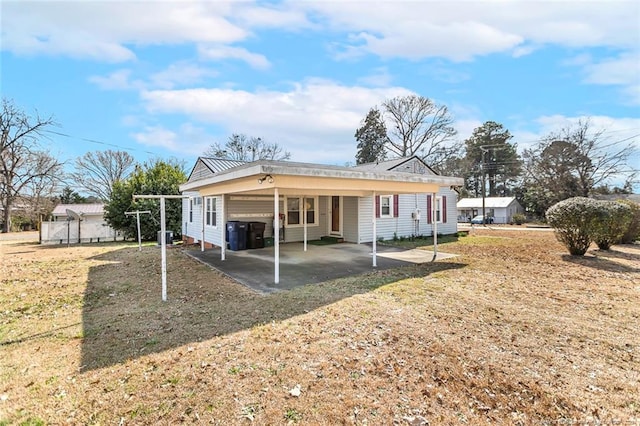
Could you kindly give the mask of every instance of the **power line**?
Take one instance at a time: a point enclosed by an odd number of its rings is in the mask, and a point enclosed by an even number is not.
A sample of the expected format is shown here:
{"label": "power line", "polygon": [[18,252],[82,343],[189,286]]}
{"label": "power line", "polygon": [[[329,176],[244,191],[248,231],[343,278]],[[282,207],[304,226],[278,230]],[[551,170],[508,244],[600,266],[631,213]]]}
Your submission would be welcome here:
{"label": "power line", "polygon": [[77,137],[67,134],[51,130],[43,130],[45,132],[72,139],[82,140],[83,141],[97,144],[107,146],[113,147],[124,150],[129,151],[141,152],[152,155],[158,155],[152,152],[123,146],[93,139],[85,138],[81,137]]}

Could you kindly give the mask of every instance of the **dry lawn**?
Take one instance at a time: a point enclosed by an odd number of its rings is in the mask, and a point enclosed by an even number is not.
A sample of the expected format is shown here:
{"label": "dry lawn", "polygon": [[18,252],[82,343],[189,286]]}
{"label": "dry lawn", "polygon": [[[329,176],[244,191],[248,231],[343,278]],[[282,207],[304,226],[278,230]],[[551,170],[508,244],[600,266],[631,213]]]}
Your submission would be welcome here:
{"label": "dry lawn", "polygon": [[550,232],[523,232],[477,229],[469,236],[441,246],[441,250],[462,255],[446,262],[380,271],[267,296],[257,295],[187,256],[179,249],[169,250],[169,302],[160,302],[160,251],[155,247],[114,244],[50,247],[11,242],[0,243],[0,424],[171,424],[182,423],[223,424],[428,424],[640,424],[640,246],[617,246],[610,252],[591,251],[585,258],[568,257]]}

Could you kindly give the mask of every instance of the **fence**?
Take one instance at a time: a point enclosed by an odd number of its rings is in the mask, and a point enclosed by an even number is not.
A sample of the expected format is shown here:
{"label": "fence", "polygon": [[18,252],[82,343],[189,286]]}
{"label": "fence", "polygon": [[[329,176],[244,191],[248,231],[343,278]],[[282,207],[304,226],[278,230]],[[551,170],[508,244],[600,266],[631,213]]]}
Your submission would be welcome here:
{"label": "fence", "polygon": [[42,222],[40,229],[40,244],[47,244],[86,243],[125,240],[121,232],[115,230],[102,221],[74,221],[58,221]]}

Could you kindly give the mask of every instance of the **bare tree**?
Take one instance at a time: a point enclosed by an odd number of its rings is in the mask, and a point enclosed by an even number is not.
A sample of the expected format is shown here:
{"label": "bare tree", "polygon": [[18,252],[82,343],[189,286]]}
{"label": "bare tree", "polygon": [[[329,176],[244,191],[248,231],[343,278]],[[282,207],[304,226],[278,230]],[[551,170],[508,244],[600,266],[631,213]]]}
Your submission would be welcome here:
{"label": "bare tree", "polygon": [[55,124],[52,117],[42,118],[36,113],[36,117],[29,117],[11,101],[3,98],[0,114],[0,199],[3,210],[3,217],[2,232],[8,232],[11,228],[11,212],[15,202],[20,196],[25,188],[37,180],[50,177],[55,178],[59,173],[62,164],[46,153],[37,150],[38,142],[46,128]]}
{"label": "bare tree", "polygon": [[22,200],[29,208],[27,216],[30,221],[37,224],[44,215],[50,213],[54,206],[54,196],[59,189],[61,183],[62,165],[53,157],[45,152],[34,152],[30,161],[33,166],[34,176],[22,190]]}
{"label": "bare tree", "polygon": [[74,181],[85,191],[105,201],[110,199],[114,183],[121,181],[127,178],[133,170],[135,161],[134,157],[124,151],[118,151],[109,150],[105,151],[88,152],[75,160],[75,172],[71,175]]}
{"label": "bare tree", "polygon": [[607,141],[605,130],[592,131],[590,120],[581,120],[576,124],[550,134],[535,147],[525,150],[523,154],[525,174],[525,201],[531,209],[540,214],[553,204],[564,199],[577,196],[589,197],[595,188],[607,183],[613,177],[626,177],[628,181],[634,177],[624,171],[629,169],[628,159],[635,151],[633,143],[627,140]]}
{"label": "bare tree", "polygon": [[208,150],[204,152],[204,156],[243,161],[270,160],[287,160],[291,158],[291,153],[285,150],[276,143],[270,143],[265,141],[259,137],[249,137],[243,134],[232,134],[228,139],[224,146],[216,142],[211,145]]}
{"label": "bare tree", "polygon": [[414,95],[395,97],[383,103],[385,119],[390,123],[388,147],[390,151],[402,157],[413,155],[419,155],[431,166],[437,168],[452,154],[458,153],[462,146],[461,142],[456,142],[451,139],[458,133],[452,126],[453,120],[446,106],[438,105],[428,98]]}

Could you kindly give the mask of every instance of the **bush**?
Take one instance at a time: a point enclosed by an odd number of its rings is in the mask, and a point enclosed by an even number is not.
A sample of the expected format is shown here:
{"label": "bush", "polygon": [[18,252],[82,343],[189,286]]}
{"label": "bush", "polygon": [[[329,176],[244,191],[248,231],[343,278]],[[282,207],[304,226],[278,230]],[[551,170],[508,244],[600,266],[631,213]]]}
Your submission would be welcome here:
{"label": "bush", "polygon": [[570,255],[584,255],[588,249],[592,241],[591,231],[592,225],[598,218],[598,201],[583,197],[575,197],[558,202],[546,211],[546,217],[550,226],[554,228],[556,238],[568,248]]}
{"label": "bush", "polygon": [[591,237],[601,250],[609,250],[612,245],[620,242],[625,233],[628,229],[633,217],[632,209],[627,205],[614,201],[597,201],[597,219],[592,223],[590,231]]}
{"label": "bush", "polygon": [[515,213],[514,215],[513,213],[512,220],[513,222],[518,225],[522,225],[526,221],[526,217],[524,214],[520,213]]}
{"label": "bush", "polygon": [[619,201],[622,204],[629,206],[631,213],[631,219],[628,227],[621,239],[620,242],[626,244],[630,244],[635,241],[640,239],[640,204],[627,200]]}

